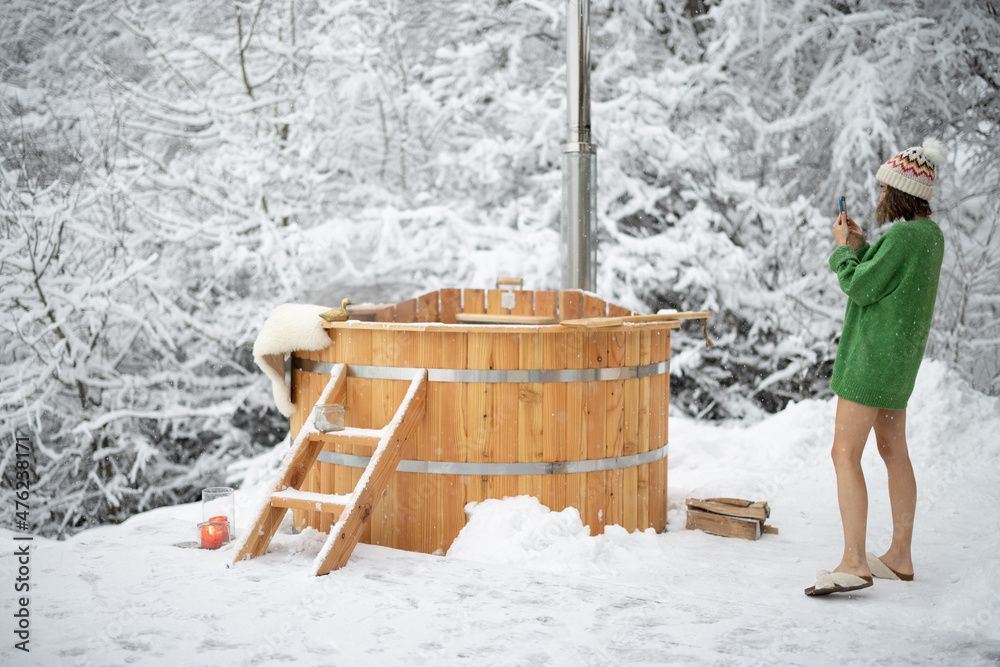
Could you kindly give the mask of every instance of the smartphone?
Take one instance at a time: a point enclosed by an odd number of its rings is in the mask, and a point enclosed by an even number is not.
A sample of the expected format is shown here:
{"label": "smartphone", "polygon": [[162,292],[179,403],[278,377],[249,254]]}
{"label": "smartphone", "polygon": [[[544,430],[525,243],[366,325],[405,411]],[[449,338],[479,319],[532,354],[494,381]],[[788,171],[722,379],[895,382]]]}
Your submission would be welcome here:
{"label": "smartphone", "polygon": [[842,197],[839,197],[839,209],[841,213],[845,213],[846,215],[846,201],[844,196],[840,196]]}

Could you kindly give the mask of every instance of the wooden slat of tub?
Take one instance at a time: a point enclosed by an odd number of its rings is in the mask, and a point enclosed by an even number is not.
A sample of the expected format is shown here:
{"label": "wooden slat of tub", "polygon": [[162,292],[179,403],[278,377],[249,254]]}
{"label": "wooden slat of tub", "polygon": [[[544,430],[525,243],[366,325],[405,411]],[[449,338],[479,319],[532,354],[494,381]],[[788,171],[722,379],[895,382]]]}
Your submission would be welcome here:
{"label": "wooden slat of tub", "polygon": [[583,318],[605,317],[607,313],[607,303],[601,298],[589,293],[584,292],[583,295]]}
{"label": "wooden slat of tub", "polygon": [[[322,494],[347,494],[353,492],[351,468],[319,462],[314,466],[318,472],[319,487],[317,491]],[[325,359],[334,362],[345,358],[353,359],[353,349],[358,340],[348,332],[340,330],[331,330],[335,343]],[[353,399],[352,394],[356,387],[352,378],[345,383],[345,424],[351,426],[355,425],[351,422]],[[315,527],[322,532],[328,532],[334,522],[332,514],[318,513],[319,525]],[[351,446],[343,445],[324,444],[324,450],[353,453]]]}
{"label": "wooden slat of tub", "polygon": [[529,316],[534,314],[534,292],[527,290],[519,290],[514,292],[515,298],[515,304],[513,309],[511,309],[511,314],[518,315],[525,315]]}
{"label": "wooden slat of tub", "polygon": [[486,313],[485,306],[484,290],[480,289],[463,289],[463,296],[462,313]]}
{"label": "wooden slat of tub", "polygon": [[560,321],[570,319],[579,319],[583,317],[582,303],[583,293],[579,290],[564,290],[558,292],[558,318]]}
{"label": "wooden slat of tub", "polygon": [[608,301],[607,308],[607,317],[624,317],[631,316],[633,312],[628,309],[609,302]]}
{"label": "wooden slat of tub", "polygon": [[[426,527],[420,523],[421,516],[419,504],[415,500],[420,494],[419,483],[422,476],[409,473],[394,473],[391,478],[388,496],[381,504],[392,505],[392,522],[393,528],[391,542],[386,545],[395,548],[408,549],[406,542],[413,539],[418,545],[427,532]],[[429,334],[425,332],[398,330],[395,334],[395,361],[389,364],[409,368],[420,368],[420,359],[422,343]],[[392,381],[392,413],[385,422],[387,424],[395,414],[395,411],[405,398],[409,383],[401,381]],[[418,428],[407,442],[407,448],[400,451],[401,459],[416,459],[417,455],[413,448],[419,439],[423,429]],[[421,550],[413,546],[411,550]]]}
{"label": "wooden slat of tub", "polygon": [[[493,461],[507,463],[518,462],[518,385],[513,383],[502,383],[493,386],[493,421],[492,444],[494,455]],[[520,342],[521,334],[501,333],[493,337],[493,368],[499,370],[514,370],[518,368]],[[518,482],[516,476],[494,476],[490,482],[494,499],[518,495]]]}
{"label": "wooden slat of tub", "polygon": [[[488,462],[492,460],[491,442],[493,430],[493,385],[488,383],[465,383],[467,411],[465,425],[466,440],[463,447],[466,454],[465,460],[469,462]],[[490,369],[494,334],[485,332],[472,332],[467,335],[467,368],[472,369]],[[486,476],[475,476],[466,483],[466,496],[464,504],[473,501],[478,502],[490,497],[490,478]]]}
{"label": "wooden slat of tub", "polygon": [[439,291],[433,291],[418,297],[417,321],[424,322],[439,322]]}
{"label": "wooden slat of tub", "polygon": [[504,308],[501,301],[503,292],[508,290],[490,289],[486,291],[486,313],[491,314],[510,314],[510,308]]}
{"label": "wooden slat of tub", "polygon": [[[559,460],[566,461],[586,459],[586,435],[584,429],[585,420],[584,382],[565,383],[566,403],[566,435],[564,440],[560,442],[560,453]],[[564,475],[566,505],[577,508],[582,519],[586,524],[586,473],[576,473]],[[587,350],[585,333],[572,331],[565,334],[566,346],[566,368],[583,368],[587,366],[585,355]]]}
{"label": "wooden slat of tub", "polygon": [[[308,399],[305,398],[309,390],[309,373],[291,368],[291,400],[296,403],[296,410],[291,417],[290,426],[290,433],[293,443],[309,414],[309,408],[305,404]],[[292,511],[293,525],[300,530],[307,526],[307,516],[304,512]],[[305,353],[299,352],[295,356],[304,358]]]}
{"label": "wooden slat of tub", "polygon": [[[628,456],[635,455],[638,451],[639,414],[641,409],[639,403],[639,378],[624,381],[623,447],[622,454]],[[638,466],[631,466],[622,470],[622,507],[623,517],[622,526],[631,532],[639,527],[637,515],[637,496]],[[625,332],[625,366],[639,366],[640,331]]]}
{"label": "wooden slat of tub", "polygon": [[[624,380],[616,380],[605,383],[606,401],[606,417],[605,436],[606,444],[605,457],[618,457],[624,454]],[[622,469],[616,469],[607,472],[606,504],[607,510],[606,524],[625,525],[623,509]],[[608,332],[608,351],[606,363],[609,367],[618,367],[625,364],[625,331]]]}
{"label": "wooden slat of tub", "polygon": [[[315,403],[321,394],[328,376],[312,373],[306,373],[307,379],[307,388],[305,409],[307,418]],[[314,465],[299,488],[304,491],[309,491],[322,493],[322,489],[319,471]],[[302,519],[306,525],[310,526],[317,530],[321,529],[321,513],[314,511],[302,512]],[[303,356],[311,360],[319,360],[321,356],[320,351],[306,351]]]}
{"label": "wooden slat of tub", "polygon": [[[347,425],[360,428],[379,429],[387,424],[373,422],[373,379],[350,377],[347,383],[347,398],[346,421]],[[340,348],[341,360],[355,364],[372,365],[372,330],[352,330],[341,332],[342,336],[337,343]],[[353,468],[345,466],[336,466],[345,472],[338,478],[337,493],[352,493],[364,472],[363,468]],[[362,456],[371,456],[371,447],[351,446],[347,453]],[[371,522],[367,522],[359,539],[364,543],[371,543]],[[341,484],[348,487],[341,490]]]}
{"label": "wooden slat of tub", "polygon": [[[585,428],[586,442],[586,459],[604,458],[606,451],[606,430],[607,382],[587,382],[584,387],[585,412],[587,419]],[[587,473],[587,522],[590,526],[592,535],[600,534],[608,521],[606,506],[607,471]],[[608,332],[591,332],[586,335],[588,339],[588,368],[601,368],[607,366],[608,348]]]}
{"label": "wooden slat of tub", "polygon": [[[393,381],[385,380],[372,380],[371,418],[374,427],[383,427],[391,421],[398,405]],[[395,521],[394,494],[391,498],[383,498],[382,502],[376,503],[372,509],[371,534],[371,543],[391,547],[394,541]],[[397,366],[397,332],[391,329],[373,330],[371,340],[371,360],[373,365],[382,366]],[[396,493],[392,483],[389,484],[389,494]]]}
{"label": "wooden slat of tub", "polygon": [[[543,423],[544,419],[543,400],[543,385],[539,383],[523,383],[517,385],[517,461],[522,462],[538,462],[544,460]],[[529,370],[544,368],[544,359],[543,338],[541,334],[520,334],[519,369]],[[541,500],[543,493],[541,475],[528,475],[517,478],[517,495],[530,495]]]}
{"label": "wooden slat of tub", "polygon": [[[441,383],[438,410],[442,429],[440,436],[440,454],[435,460],[459,462],[464,460],[467,443],[465,432],[469,411],[466,385],[462,383]],[[464,509],[466,477],[453,475],[442,475],[443,490],[439,498],[440,515],[443,525],[443,536],[441,548],[447,550],[466,523]],[[442,343],[442,365],[448,368],[462,369],[467,368],[468,334],[461,332],[444,332]]]}
{"label": "wooden slat of tub", "polygon": [[[670,388],[669,373],[664,376],[664,403],[663,408],[664,412],[663,419],[663,443],[669,443],[669,418],[668,418],[670,395]],[[666,457],[659,462],[662,471],[663,493],[664,498],[663,507],[663,524],[665,530],[667,519],[667,506],[666,499],[669,489],[669,472],[668,457]],[[665,345],[665,359],[670,359],[670,343],[671,331],[668,329],[663,332],[666,338]]]}
{"label": "wooden slat of tub", "polygon": [[[336,479],[337,472],[334,466],[317,463],[313,465],[313,472],[316,473],[317,491],[322,494],[350,493],[350,490],[338,490],[349,484],[349,474],[340,473],[341,480]],[[335,332],[333,338],[333,345],[325,350],[316,353],[318,359],[334,361],[340,361],[345,353],[343,349],[344,337],[342,332]],[[333,524],[334,515],[312,509],[313,513],[317,522],[317,530],[327,534]],[[315,374],[317,390],[314,395],[318,399],[330,379],[329,375]],[[347,390],[348,384],[345,379],[345,393],[341,400],[345,405],[347,402]]]}
{"label": "wooden slat of tub", "polygon": [[[567,424],[569,419],[575,419],[575,415],[567,415],[567,383],[550,383],[544,388],[543,407],[543,422],[544,426],[543,445],[543,460],[549,462],[565,459],[567,435]],[[548,369],[566,369],[567,342],[565,333],[546,333],[543,337],[543,355],[544,367]],[[555,512],[567,508],[566,480],[564,476],[554,475],[544,475],[541,502]]]}
{"label": "wooden slat of tub", "polygon": [[[411,475],[410,502],[414,505],[413,513],[417,520],[414,527],[423,526],[420,534],[415,536],[418,545],[416,550],[425,553],[430,553],[439,548],[443,539],[443,526],[438,510],[438,499],[443,488],[442,475]],[[424,423],[414,435],[413,446],[405,457],[423,461],[437,460],[441,444],[442,415],[440,407],[444,383],[427,383],[425,396],[426,404],[431,409],[425,411]],[[417,366],[423,368],[437,368],[442,366],[442,355],[443,333],[426,333],[421,336],[416,358]]]}
{"label": "wooden slat of tub", "polygon": [[[650,397],[651,377],[638,379],[639,391],[638,439],[637,437],[638,453],[650,452]],[[640,530],[644,530],[652,525],[650,521],[649,489],[650,467],[648,464],[637,467],[637,525]],[[651,354],[651,330],[640,331],[639,364],[644,365],[650,364]]]}
{"label": "wooden slat of tub", "polygon": [[[667,396],[668,375],[662,374],[654,377],[651,392],[651,440],[654,446],[659,447],[665,443],[666,435],[665,425],[667,410],[666,400]],[[650,479],[650,497],[652,501],[650,513],[651,522],[658,531],[664,529],[666,522],[666,500],[665,496],[666,480],[666,467],[662,461],[651,464]],[[669,330],[652,331],[651,353],[653,364],[665,360],[669,355]]]}
{"label": "wooden slat of tub", "polygon": [[456,313],[462,312],[461,301],[461,290],[453,288],[445,288],[440,290],[440,295],[439,318],[441,323],[450,324],[457,323]]}
{"label": "wooden slat of tub", "polygon": [[543,290],[534,292],[534,305],[533,312],[534,316],[551,317],[556,318],[558,314],[558,292],[550,290]]}
{"label": "wooden slat of tub", "polygon": [[300,393],[304,391],[303,385],[305,372],[292,367],[290,377],[290,396],[292,401],[297,403],[295,412],[291,415],[289,424],[291,440],[294,441],[305,420],[306,413],[301,404]]}
{"label": "wooden slat of tub", "polygon": [[417,300],[415,298],[397,303],[394,307],[393,312],[393,321],[400,323],[411,323],[416,322],[417,310]]}

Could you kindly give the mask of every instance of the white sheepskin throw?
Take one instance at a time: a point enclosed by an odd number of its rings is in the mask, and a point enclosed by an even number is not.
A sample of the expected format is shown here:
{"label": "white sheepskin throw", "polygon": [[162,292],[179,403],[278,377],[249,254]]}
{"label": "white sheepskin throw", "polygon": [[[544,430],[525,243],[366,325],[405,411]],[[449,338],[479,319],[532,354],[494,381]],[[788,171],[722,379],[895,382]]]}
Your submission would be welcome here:
{"label": "white sheepskin throw", "polygon": [[286,417],[290,417],[295,411],[296,407],[289,399],[289,388],[285,379],[285,361],[292,352],[300,350],[315,351],[324,349],[331,344],[331,339],[322,325],[323,321],[318,315],[330,307],[302,304],[283,304],[274,309],[256,338],[253,349],[254,361],[271,380],[275,403],[280,412]]}

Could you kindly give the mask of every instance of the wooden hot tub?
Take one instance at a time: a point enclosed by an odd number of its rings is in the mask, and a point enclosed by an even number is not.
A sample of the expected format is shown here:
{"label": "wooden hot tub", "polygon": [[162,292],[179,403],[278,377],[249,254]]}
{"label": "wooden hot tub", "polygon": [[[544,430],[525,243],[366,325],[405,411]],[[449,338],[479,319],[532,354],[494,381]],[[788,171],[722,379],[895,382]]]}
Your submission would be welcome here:
{"label": "wooden hot tub", "polygon": [[[630,531],[666,528],[670,330],[679,326],[677,321],[625,322],[594,328],[560,325],[560,321],[584,318],[629,316],[630,312],[582,291],[441,290],[395,305],[372,308],[371,320],[327,323],[332,345],[321,352],[297,352],[292,355],[292,398],[298,409],[291,419],[292,438],[296,436],[327,383],[334,363],[347,364],[346,425],[359,428],[383,428],[392,418],[412,379],[411,368],[428,368],[425,417],[381,501],[375,505],[363,542],[428,553],[447,549],[466,522],[464,506],[472,501],[528,494],[555,511],[574,506],[595,535],[614,523]],[[311,470],[301,490],[330,494],[351,493],[372,451],[329,444]],[[335,517],[317,512],[294,511],[295,525],[328,532]]]}

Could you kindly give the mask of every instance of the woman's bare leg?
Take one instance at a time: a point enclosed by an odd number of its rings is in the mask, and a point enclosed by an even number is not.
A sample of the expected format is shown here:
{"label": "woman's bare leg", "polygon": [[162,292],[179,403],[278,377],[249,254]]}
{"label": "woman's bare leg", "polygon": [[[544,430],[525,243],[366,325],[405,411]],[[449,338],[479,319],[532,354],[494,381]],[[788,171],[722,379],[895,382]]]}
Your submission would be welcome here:
{"label": "woman's bare leg", "polygon": [[913,574],[913,568],[911,554],[911,546],[916,504],[916,484],[905,435],[906,410],[880,410],[874,426],[879,452],[887,468],[888,484],[893,523],[893,534],[890,548],[881,559],[889,568],[901,574]]}
{"label": "woman's bare leg", "polygon": [[861,465],[861,457],[869,434],[879,412],[877,408],[873,408],[840,398],[837,405],[835,432],[833,448],[831,453],[837,477],[838,498],[844,532],[845,545],[842,561],[834,571],[850,573],[860,576],[871,576],[865,553],[868,500],[866,485]]}

